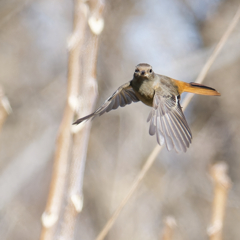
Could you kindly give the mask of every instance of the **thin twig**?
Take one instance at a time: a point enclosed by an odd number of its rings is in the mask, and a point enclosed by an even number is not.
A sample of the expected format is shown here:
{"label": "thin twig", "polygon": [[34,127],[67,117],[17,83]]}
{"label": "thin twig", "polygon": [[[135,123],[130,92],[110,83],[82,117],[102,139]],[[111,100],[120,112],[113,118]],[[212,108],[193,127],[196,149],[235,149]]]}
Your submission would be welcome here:
{"label": "thin twig", "polygon": [[173,231],[176,226],[176,222],[175,218],[174,218],[170,216],[169,216],[165,219],[164,223],[165,223],[162,235],[161,240],[172,240],[173,238]]}
{"label": "thin twig", "polygon": [[69,151],[70,149],[72,138],[71,127],[73,120],[74,114],[76,110],[76,104],[79,91],[80,68],[79,60],[84,38],[84,30],[86,26],[86,17],[88,10],[88,8],[86,4],[79,0],[76,0],[75,5],[74,14],[73,33],[69,43],[68,79],[67,101],[61,125],[59,131],[58,139],[57,139],[54,163],[52,178],[49,195],[45,211],[42,216],[42,224],[43,226],[40,239],[43,240],[49,240],[53,239],[56,231],[56,226],[58,222],[64,195],[64,189],[67,175]]}
{"label": "thin twig", "polygon": [[[96,240],[100,240],[104,239],[116,220],[118,216],[139,185],[141,181],[145,175],[152,165],[160,151],[163,148],[157,145],[152,152],[146,161],[143,167],[135,179],[130,189],[125,197],[121,202],[102,230],[97,237]],[[229,36],[232,32],[233,30],[236,26],[240,16],[240,5],[234,17],[230,23],[226,31],[223,35],[219,42],[214,51],[209,58],[202,69],[196,80],[200,84],[204,79],[207,73],[226,42]],[[182,104],[183,107],[186,108],[192,98],[192,96],[188,94],[184,100]]]}
{"label": "thin twig", "polygon": [[12,111],[10,104],[7,97],[5,95],[2,87],[0,84],[0,132],[1,130],[1,129],[7,117]]}
{"label": "thin twig", "polygon": [[[240,16],[240,6],[237,11],[229,25],[226,31],[218,43],[210,57],[208,59],[197,78],[195,82],[198,83],[202,83],[206,76],[210,68],[216,59],[226,42],[232,32],[236,26],[239,20]],[[193,97],[193,94],[188,94],[184,100],[182,107],[185,108],[187,107]]]}
{"label": "thin twig", "polygon": [[[73,125],[72,129],[74,133],[73,140],[72,156],[71,165],[69,171],[69,182],[67,190],[67,203],[63,213],[63,222],[61,223],[61,227],[59,239],[65,240],[66,239],[73,239],[75,226],[77,217],[80,212],[81,212],[83,204],[83,195],[82,191],[84,172],[87,150],[88,140],[90,132],[91,124],[91,120],[82,126],[84,127],[79,128],[79,126]],[[81,87],[82,93],[80,103],[79,116],[81,113],[81,116],[93,110],[97,96],[96,66],[97,59],[98,39],[98,35],[100,34],[99,30],[97,36],[92,30],[90,35],[86,42],[87,42],[87,49],[85,49],[82,59],[84,64],[84,70],[83,77],[81,81]],[[101,4],[97,4],[97,12],[102,12],[102,2],[98,1]],[[101,17],[102,16],[98,15],[98,20],[95,21],[100,21]],[[91,13],[90,18],[94,18]],[[91,26],[89,26],[91,30]]]}
{"label": "thin twig", "polygon": [[231,186],[231,181],[227,175],[227,167],[226,163],[222,162],[212,166],[211,170],[211,174],[214,184],[214,195],[212,211],[212,218],[210,226],[208,229],[208,233],[209,237],[210,240],[220,240],[222,239],[223,219],[224,221],[225,210],[227,198],[228,191]]}

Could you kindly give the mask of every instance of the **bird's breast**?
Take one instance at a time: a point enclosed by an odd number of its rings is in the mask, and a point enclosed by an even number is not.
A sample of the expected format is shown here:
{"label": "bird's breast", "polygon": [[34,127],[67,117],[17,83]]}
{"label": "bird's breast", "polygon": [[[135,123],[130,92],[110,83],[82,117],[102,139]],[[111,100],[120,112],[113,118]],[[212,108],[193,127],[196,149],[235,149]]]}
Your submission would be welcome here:
{"label": "bird's breast", "polygon": [[139,99],[141,101],[145,104],[149,106],[152,106],[154,94],[154,89],[151,83],[152,82],[147,81],[143,81],[141,84],[137,83],[133,83],[132,86],[135,92],[135,93]]}

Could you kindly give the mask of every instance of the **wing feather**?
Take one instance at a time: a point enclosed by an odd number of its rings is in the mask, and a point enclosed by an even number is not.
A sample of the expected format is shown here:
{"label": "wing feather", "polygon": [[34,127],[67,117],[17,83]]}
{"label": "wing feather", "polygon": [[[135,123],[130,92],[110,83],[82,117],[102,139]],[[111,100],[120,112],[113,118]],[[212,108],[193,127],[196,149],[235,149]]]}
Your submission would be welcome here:
{"label": "wing feather", "polygon": [[179,99],[173,95],[164,93],[161,89],[157,89],[154,96],[153,103],[153,108],[149,115],[148,120],[150,123],[149,131],[150,135],[156,134],[157,142],[161,145],[163,145],[165,141],[166,146],[169,151],[173,149],[177,152],[186,151],[189,146],[191,142],[192,136],[191,131],[188,125],[179,102]]}
{"label": "wing feather", "polygon": [[78,124],[82,122],[83,121],[95,118],[96,116],[100,116],[106,112],[116,109],[120,106],[123,107],[134,102],[138,102],[139,100],[131,86],[130,82],[127,83],[121,86],[105,101],[103,105],[94,112],[84,117],[79,119],[72,124]]}

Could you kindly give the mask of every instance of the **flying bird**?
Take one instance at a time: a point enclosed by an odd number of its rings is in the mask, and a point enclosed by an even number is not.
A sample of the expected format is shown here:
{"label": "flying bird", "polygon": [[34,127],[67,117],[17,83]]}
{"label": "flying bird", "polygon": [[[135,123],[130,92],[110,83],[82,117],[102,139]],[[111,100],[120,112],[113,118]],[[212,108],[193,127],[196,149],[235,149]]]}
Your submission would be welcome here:
{"label": "flying bird", "polygon": [[92,119],[103,114],[119,107],[123,107],[134,102],[140,101],[152,108],[147,120],[150,123],[149,132],[150,136],[156,134],[156,138],[159,145],[163,145],[165,143],[167,148],[169,151],[173,149],[177,152],[186,152],[190,145],[192,137],[192,134],[182,110],[180,103],[181,93],[187,92],[204,95],[220,96],[220,93],[213,88],[192,82],[188,83],[181,81],[162,75],[154,73],[151,66],[145,63],[141,63],[136,66],[133,76],[133,79],[119,87],[104,103],[103,105],[94,112],[77,120],[72,124],[78,124],[86,120]]}

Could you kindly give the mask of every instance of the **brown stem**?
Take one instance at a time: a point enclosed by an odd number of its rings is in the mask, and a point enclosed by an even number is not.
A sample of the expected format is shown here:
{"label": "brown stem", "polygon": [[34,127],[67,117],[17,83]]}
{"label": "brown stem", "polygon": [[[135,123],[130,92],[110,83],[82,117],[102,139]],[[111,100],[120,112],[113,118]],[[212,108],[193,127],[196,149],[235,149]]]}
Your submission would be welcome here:
{"label": "brown stem", "polygon": [[161,239],[162,240],[169,240],[173,239],[173,231],[176,225],[176,222],[174,218],[170,216],[169,216],[165,219],[165,223],[162,236]]}
{"label": "brown stem", "polygon": [[42,216],[42,226],[43,224],[40,240],[49,240],[53,239],[56,233],[56,226],[58,222],[63,200],[67,174],[69,152],[72,140],[71,126],[72,124],[76,106],[76,100],[78,96],[80,73],[80,65],[79,60],[84,38],[85,34],[86,23],[88,8],[86,4],[79,0],[75,0],[74,13],[73,33],[69,44],[70,48],[69,52],[68,71],[68,82],[67,101],[61,125],[59,130],[59,134],[57,139],[51,185],[50,186],[50,190],[46,208]]}
{"label": "brown stem", "polygon": [[0,132],[1,130],[1,129],[7,117],[11,112],[12,110],[9,102],[7,97],[5,95],[3,89],[0,84]]}
{"label": "brown stem", "polygon": [[[89,135],[90,133],[91,123],[90,121],[85,124],[83,123],[77,126],[75,124],[72,128],[73,132],[75,133],[73,139],[73,145],[71,165],[69,171],[69,182],[67,190],[67,203],[63,213],[63,222],[61,225],[60,235],[59,239],[73,239],[77,215],[81,212],[83,203],[83,196],[82,189],[84,172],[87,150]],[[98,38],[95,34],[91,33],[90,37],[87,40],[88,44],[85,55],[83,55],[84,71],[83,77],[81,83],[82,92],[79,112],[82,116],[92,112],[95,105],[95,101],[97,97],[96,65],[97,58]],[[97,12],[102,11],[101,5],[96,5],[99,7]],[[102,17],[99,14],[98,19]]]}
{"label": "brown stem", "polygon": [[231,186],[231,181],[227,175],[227,166],[224,162],[213,165],[210,172],[214,183],[214,196],[212,210],[212,218],[210,226],[208,229],[208,233],[209,237],[210,240],[221,240],[222,238],[222,233],[223,223],[225,211],[226,204],[228,191]]}

